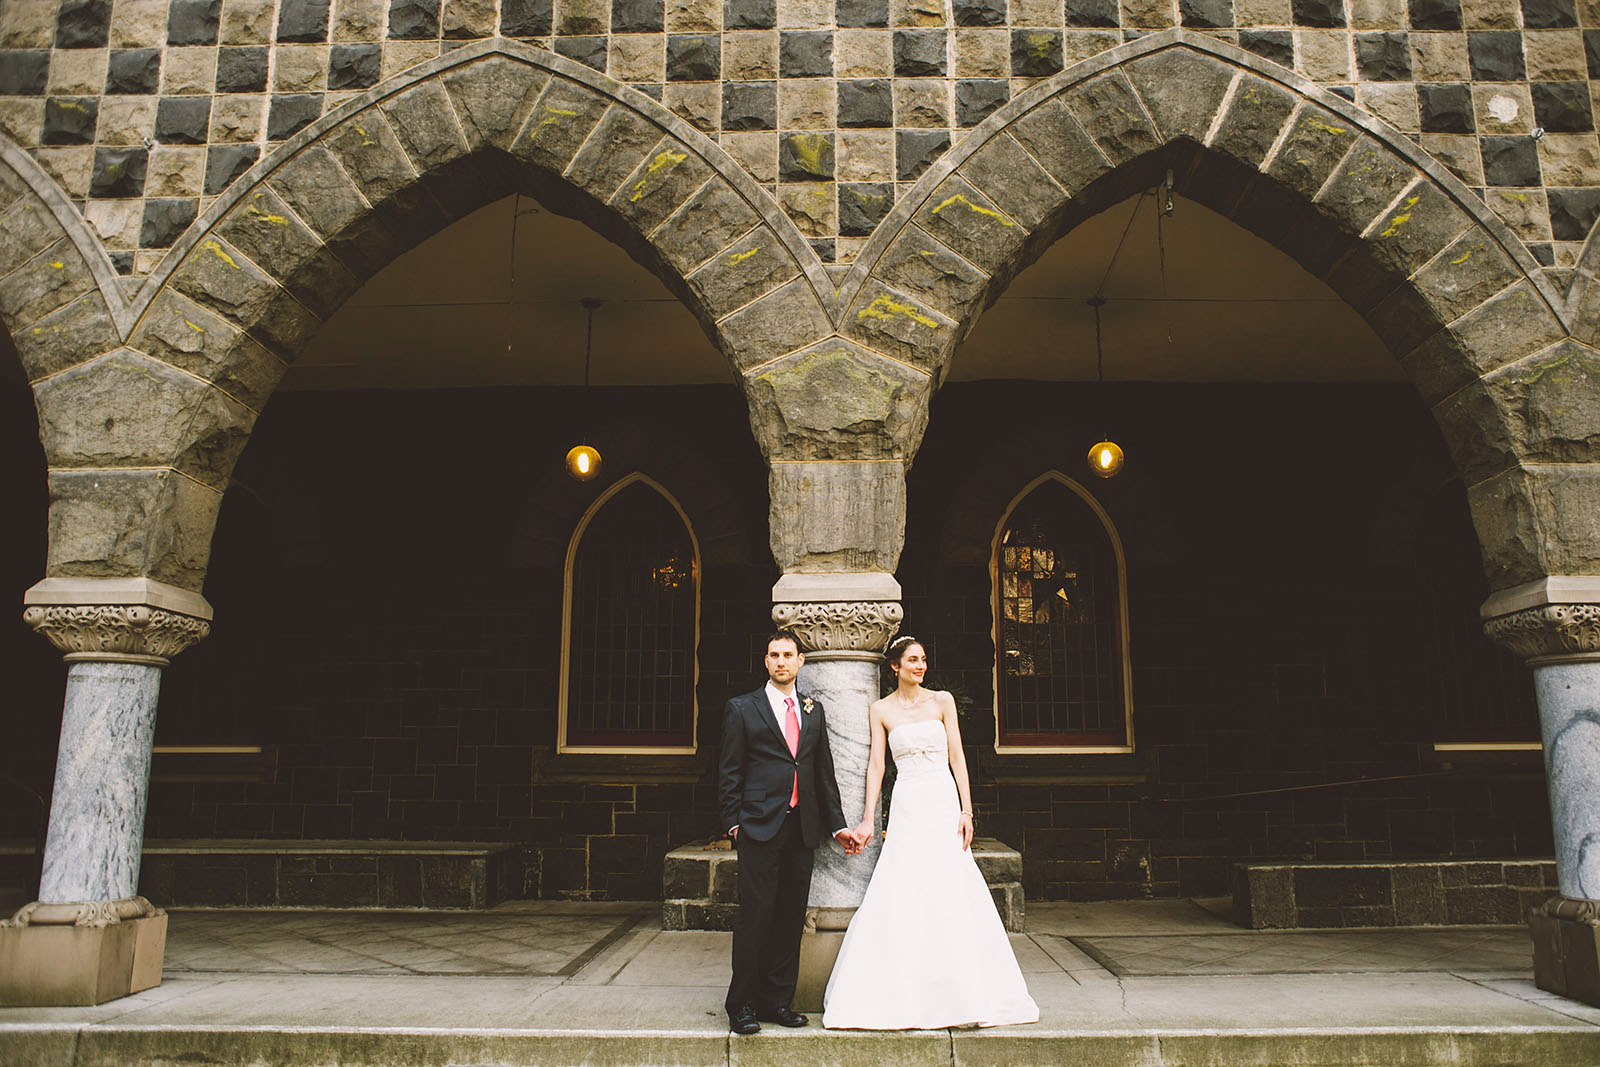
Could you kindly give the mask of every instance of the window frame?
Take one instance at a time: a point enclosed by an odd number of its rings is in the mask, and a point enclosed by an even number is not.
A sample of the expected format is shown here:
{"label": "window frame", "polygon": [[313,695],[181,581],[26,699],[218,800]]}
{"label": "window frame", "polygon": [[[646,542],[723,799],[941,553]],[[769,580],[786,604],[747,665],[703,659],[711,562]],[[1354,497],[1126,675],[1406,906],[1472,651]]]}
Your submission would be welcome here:
{"label": "window frame", "polygon": [[[1072,754],[1125,755],[1135,751],[1131,658],[1131,630],[1129,620],[1126,559],[1122,539],[1113,521],[1097,499],[1079,483],[1058,470],[1050,470],[1033,479],[1011,498],[995,527],[989,550],[991,637],[994,651],[991,670],[995,734],[994,751],[999,755]],[[1036,490],[1050,482],[1059,483],[1081,499],[1100,522],[1110,542],[1115,560],[1117,581],[1118,623],[1116,638],[1122,682],[1124,734],[1125,743],[1120,745],[1065,745],[1055,744],[1023,745],[1002,743],[1001,666],[1004,653],[1001,630],[1001,540],[1015,510]]]}
{"label": "window frame", "polygon": [[[674,495],[658,482],[641,472],[634,471],[620,478],[598,495],[581,516],[569,541],[563,571],[560,673],[559,677],[557,750],[558,754],[601,754],[656,755],[693,754],[698,751],[698,714],[699,650],[701,617],[701,552],[692,522]],[[622,491],[639,483],[659,494],[678,515],[688,535],[692,553],[693,619],[692,623],[689,740],[688,746],[579,744],[568,742],[569,706],[573,683],[572,674],[574,587],[576,560],[584,536],[593,520],[608,503]]]}

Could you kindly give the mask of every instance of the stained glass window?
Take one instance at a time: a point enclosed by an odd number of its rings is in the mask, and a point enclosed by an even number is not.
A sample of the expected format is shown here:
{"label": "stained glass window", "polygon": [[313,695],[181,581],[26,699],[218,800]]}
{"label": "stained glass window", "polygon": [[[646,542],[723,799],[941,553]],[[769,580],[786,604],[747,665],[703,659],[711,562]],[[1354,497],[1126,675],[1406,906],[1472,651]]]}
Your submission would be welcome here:
{"label": "stained glass window", "polygon": [[995,563],[997,635],[997,691],[1000,745],[1024,746],[1123,746],[1128,743],[1123,596],[1117,553],[1106,525],[1083,498],[1056,478],[1044,480],[1013,508],[998,539]]}
{"label": "stained glass window", "polygon": [[606,501],[585,528],[573,562],[565,735],[565,746],[670,748],[693,747],[696,616],[698,604],[698,579],[695,548],[688,528],[670,501],[648,484],[635,480]]}

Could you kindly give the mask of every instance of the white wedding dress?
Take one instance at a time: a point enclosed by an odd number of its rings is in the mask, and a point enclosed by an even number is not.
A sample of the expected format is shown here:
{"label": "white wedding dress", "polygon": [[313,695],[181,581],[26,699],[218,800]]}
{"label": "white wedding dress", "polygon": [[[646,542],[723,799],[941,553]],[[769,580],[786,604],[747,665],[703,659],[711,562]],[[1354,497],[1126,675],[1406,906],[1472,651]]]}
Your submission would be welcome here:
{"label": "white wedding dress", "polygon": [[888,743],[897,767],[888,833],[865,897],[849,925],[825,993],[824,1027],[878,1030],[1000,1025],[1038,1021],[1038,1010],[1028,991],[988,888],[970,851],[963,850],[958,830],[959,800],[949,766],[945,725],[936,719],[902,724],[889,732]]}

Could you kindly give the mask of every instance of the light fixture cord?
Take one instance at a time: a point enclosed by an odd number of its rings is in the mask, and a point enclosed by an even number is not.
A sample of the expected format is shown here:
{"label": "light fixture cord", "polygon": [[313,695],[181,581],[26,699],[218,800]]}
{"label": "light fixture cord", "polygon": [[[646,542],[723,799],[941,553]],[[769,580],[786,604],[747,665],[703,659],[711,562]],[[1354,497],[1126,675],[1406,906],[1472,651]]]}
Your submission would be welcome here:
{"label": "light fixture cord", "polygon": [[520,192],[516,192],[514,198],[510,250],[508,260],[508,286],[506,316],[505,349],[508,355],[513,352],[514,297],[516,277],[516,261],[517,229],[520,216]]}
{"label": "light fixture cord", "polygon": [[592,352],[592,333],[594,312],[599,302],[587,299],[583,302],[587,312],[584,375],[584,389],[588,389],[590,382],[590,371]]}

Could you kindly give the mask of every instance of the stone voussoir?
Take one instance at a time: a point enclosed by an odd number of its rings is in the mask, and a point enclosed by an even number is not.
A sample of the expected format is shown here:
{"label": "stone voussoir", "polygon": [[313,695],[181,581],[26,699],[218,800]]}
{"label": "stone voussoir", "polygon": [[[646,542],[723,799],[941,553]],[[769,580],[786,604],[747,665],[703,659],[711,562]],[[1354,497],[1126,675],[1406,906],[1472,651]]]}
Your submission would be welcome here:
{"label": "stone voussoir", "polygon": [[1184,48],[1173,47],[1132,61],[1126,65],[1127,76],[1163,139],[1170,140],[1180,136],[1202,144],[1235,76],[1237,69],[1219,59]]}
{"label": "stone voussoir", "polygon": [[302,349],[321,323],[270,277],[240,252],[212,233],[202,238],[175,272],[172,283],[178,291],[221,314],[287,360],[293,358]]}
{"label": "stone voussoir", "polygon": [[488,145],[507,150],[526,119],[528,112],[550,80],[550,73],[525,63],[502,56],[487,56],[444,72],[441,76],[469,145],[474,150]]}
{"label": "stone voussoir", "polygon": [[666,137],[665,130],[630,108],[612,104],[567,170],[567,179],[603,203],[608,201],[651,151],[661,145]]}
{"label": "stone voussoir", "polygon": [[1307,103],[1300,108],[1282,142],[1264,170],[1282,185],[1308,200],[1316,196],[1339,163],[1354,146],[1359,132],[1356,126],[1320,105]]}
{"label": "stone voussoir", "polygon": [[949,247],[962,249],[964,257],[992,276],[1006,273],[1024,246],[1029,231],[1018,221],[1013,219],[958,174],[952,176],[942,183],[915,212],[914,220],[923,228]]}
{"label": "stone voussoir", "polygon": [[990,279],[987,274],[963,258],[912,222],[902,229],[877,263],[875,273],[895,288],[923,300],[953,321],[964,322],[984,298]]}
{"label": "stone voussoir", "polygon": [[259,264],[270,264],[283,286],[321,318],[328,318],[360,284],[360,280],[325,248],[319,239],[269,187],[258,187],[243,197],[212,231]]}
{"label": "stone voussoir", "polygon": [[1498,241],[1484,229],[1474,226],[1420,269],[1411,279],[1413,287],[1445,321],[1452,321],[1512,284],[1522,273]]}
{"label": "stone voussoir", "polygon": [[46,572],[49,576],[98,577],[146,576],[197,592],[203,583],[212,533],[223,494],[169,469],[131,470],[56,470],[49,474],[51,498],[50,521],[51,527]]}
{"label": "stone voussoir", "polygon": [[130,346],[212,383],[247,406],[260,411],[286,369],[286,364],[223,317],[170,289],[163,290],[150,305],[129,340]]}
{"label": "stone voussoir", "polygon": [[1319,209],[1348,232],[1360,234],[1411,185],[1422,177],[1416,168],[1370,137],[1361,136],[1341,161],[1313,201]]}
{"label": "stone voussoir", "polygon": [[530,111],[526,121],[513,142],[512,155],[555,174],[562,174],[611,105],[605,98],[577,82],[559,76],[552,77]]}
{"label": "stone voussoir", "polygon": [[929,305],[907,294],[896,291],[879,280],[870,280],[858,293],[846,315],[841,330],[844,335],[874,351],[887,355],[929,372],[942,364],[955,344],[957,323]]}
{"label": "stone voussoir", "polygon": [[443,83],[437,78],[430,78],[381,101],[377,106],[390,119],[394,129],[417,171],[426,173],[468,152],[466,136],[456,118]]}
{"label": "stone voussoir", "polygon": [[6,235],[6,240],[0,244],[0,277],[20,267],[36,254],[63,237],[62,227],[53,214],[37,197],[30,195],[20,199],[0,214],[0,231]]}
{"label": "stone voussoir", "polygon": [[647,238],[712,177],[713,170],[695,151],[670,137],[649,153],[608,202],[630,226]]}
{"label": "stone voussoir", "polygon": [[787,249],[770,229],[762,227],[748,233],[744,238],[720,252],[687,279],[690,287],[700,298],[713,318],[719,319],[754,301],[801,274],[801,269]]}
{"label": "stone voussoir", "polygon": [[97,290],[85,294],[27,327],[17,330],[12,336],[26,377],[32,382],[103,354],[119,346],[117,329],[101,293]]}
{"label": "stone voussoir", "polygon": [[831,322],[808,278],[802,275],[724,319],[718,325],[718,334],[724,353],[736,369],[743,371],[763,365],[786,354],[799,350],[833,333]]}
{"label": "stone voussoir", "polygon": [[1153,125],[1125,73],[1118,68],[1088,79],[1063,93],[1063,100],[1106,157],[1115,164],[1122,164],[1157,148],[1162,142],[1161,134]]}
{"label": "stone voussoir", "polygon": [[1479,226],[1466,211],[1435,184],[1420,182],[1410,187],[1392,207],[1373,222],[1364,241],[1374,259],[1402,276],[1408,276],[1434,257],[1468,229]]}
{"label": "stone voussoir", "polygon": [[15,334],[21,329],[37,322],[97,288],[94,275],[69,237],[63,236],[0,280],[0,320]]}
{"label": "stone voussoir", "polygon": [[1039,163],[1014,139],[1002,132],[992,137],[957,168],[960,175],[1015,220],[1031,231],[1037,228],[1046,217],[1068,198],[1066,193]]}
{"label": "stone voussoir", "polygon": [[1111,169],[1111,164],[1058,95],[1022,116],[1009,126],[1008,132],[1050,175],[1067,194],[1077,194],[1096,178]]}
{"label": "stone voussoir", "polygon": [[707,183],[656,230],[653,240],[666,261],[682,274],[687,274],[763,222],[761,216],[731,183],[719,177]]}
{"label": "stone voussoir", "polygon": [[1281,85],[1247,72],[1242,74],[1227,102],[1225,112],[1209,142],[1213,149],[1252,168],[1258,168],[1265,162],[1297,107],[1296,95]]}

